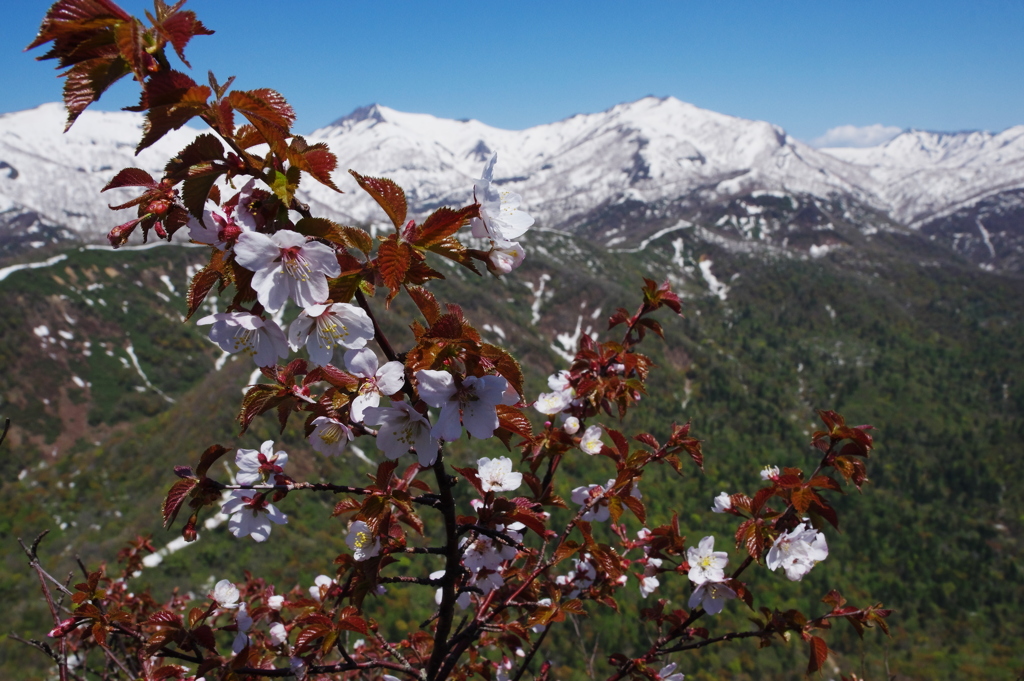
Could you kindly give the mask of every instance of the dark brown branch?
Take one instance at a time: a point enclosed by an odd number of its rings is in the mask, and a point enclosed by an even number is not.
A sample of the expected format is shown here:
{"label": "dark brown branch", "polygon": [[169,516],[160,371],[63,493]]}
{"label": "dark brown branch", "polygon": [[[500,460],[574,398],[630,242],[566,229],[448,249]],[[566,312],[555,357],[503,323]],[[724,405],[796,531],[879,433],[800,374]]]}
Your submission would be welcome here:
{"label": "dark brown branch", "polygon": [[478,533],[500,541],[505,544],[521,551],[528,550],[521,543],[514,540],[509,536],[502,532],[474,524],[467,524],[458,526],[457,533],[461,535],[471,531],[474,531]]}
{"label": "dark brown branch", "polygon": [[0,444],[2,444],[6,438],[11,424],[10,418],[6,418],[2,433],[0,433]]}
{"label": "dark brown branch", "polygon": [[445,573],[442,579],[442,597],[440,603],[432,653],[426,668],[426,678],[431,679],[441,679],[445,676],[438,674],[449,650],[448,637],[453,622],[455,602],[457,598],[455,583],[460,574],[460,555],[458,540],[455,502],[452,492],[452,479],[448,476],[444,464],[444,451],[439,448],[438,455],[433,467],[440,497],[440,509],[444,518],[446,545],[449,550],[446,560]]}
{"label": "dark brown branch", "polygon": [[551,628],[551,624],[548,624],[540,634],[538,638],[512,678],[511,681],[519,681],[543,643],[547,635]]}

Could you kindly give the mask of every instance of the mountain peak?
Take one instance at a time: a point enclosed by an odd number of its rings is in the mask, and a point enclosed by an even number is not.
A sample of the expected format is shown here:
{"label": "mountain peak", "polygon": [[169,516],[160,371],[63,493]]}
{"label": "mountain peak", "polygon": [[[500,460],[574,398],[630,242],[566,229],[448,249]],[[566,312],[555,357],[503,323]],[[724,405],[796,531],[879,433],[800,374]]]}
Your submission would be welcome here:
{"label": "mountain peak", "polygon": [[347,115],[336,120],[331,123],[330,127],[343,125],[346,123],[356,123],[368,120],[376,122],[386,122],[384,112],[387,107],[383,107],[376,103],[373,103],[368,105],[357,108]]}

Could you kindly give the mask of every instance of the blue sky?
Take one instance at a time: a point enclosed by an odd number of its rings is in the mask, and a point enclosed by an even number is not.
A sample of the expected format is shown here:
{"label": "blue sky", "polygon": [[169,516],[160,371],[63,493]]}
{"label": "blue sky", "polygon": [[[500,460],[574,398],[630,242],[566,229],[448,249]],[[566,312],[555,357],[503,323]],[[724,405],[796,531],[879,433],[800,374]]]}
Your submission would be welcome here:
{"label": "blue sky", "polygon": [[[210,67],[221,77],[236,74],[239,88],[270,86],[282,92],[298,111],[297,131],[307,132],[370,102],[452,118],[475,118],[494,126],[518,129],[608,107],[648,95],[670,95],[708,109],[779,124],[799,139],[812,140],[839,126],[850,126],[849,135],[885,135],[887,129],[914,127],[934,130],[1001,129],[1024,122],[1024,3],[1020,0],[847,0],[675,1],[661,0],[431,1],[263,0],[191,0],[188,4],[217,35],[195,39],[187,53],[200,79]],[[20,110],[61,98],[52,62],[37,62],[21,49],[31,41],[50,2],[20,0],[6,4],[0,30],[0,111]],[[135,85],[125,81],[101,100],[98,108],[115,109],[136,101]],[[127,11],[140,14],[150,2],[122,0]]]}

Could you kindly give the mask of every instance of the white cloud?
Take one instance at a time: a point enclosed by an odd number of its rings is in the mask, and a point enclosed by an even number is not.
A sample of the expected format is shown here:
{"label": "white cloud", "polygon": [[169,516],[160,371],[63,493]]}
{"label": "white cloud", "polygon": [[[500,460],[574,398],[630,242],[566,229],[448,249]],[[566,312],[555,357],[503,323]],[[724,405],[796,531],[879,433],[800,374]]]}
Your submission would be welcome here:
{"label": "white cloud", "polygon": [[885,126],[880,123],[866,126],[842,125],[830,129],[823,135],[812,140],[810,144],[816,148],[829,147],[869,147],[878,145],[888,141],[900,134],[902,129],[895,126]]}

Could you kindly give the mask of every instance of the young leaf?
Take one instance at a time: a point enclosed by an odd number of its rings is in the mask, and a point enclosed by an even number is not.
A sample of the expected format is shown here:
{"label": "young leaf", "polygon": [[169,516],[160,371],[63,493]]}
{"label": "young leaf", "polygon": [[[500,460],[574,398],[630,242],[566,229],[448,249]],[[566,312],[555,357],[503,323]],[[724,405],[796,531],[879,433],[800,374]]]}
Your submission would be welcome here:
{"label": "young leaf", "polygon": [[401,229],[405,222],[407,211],[407,204],[404,192],[399,186],[389,179],[363,176],[353,170],[349,170],[350,174],[354,177],[361,188],[372,196],[384,210],[393,223],[396,229]]}

